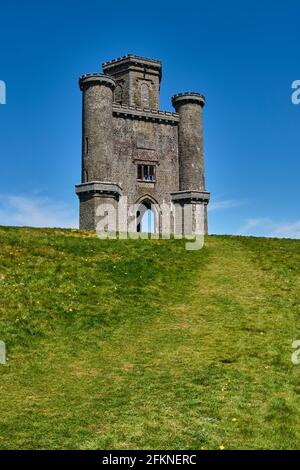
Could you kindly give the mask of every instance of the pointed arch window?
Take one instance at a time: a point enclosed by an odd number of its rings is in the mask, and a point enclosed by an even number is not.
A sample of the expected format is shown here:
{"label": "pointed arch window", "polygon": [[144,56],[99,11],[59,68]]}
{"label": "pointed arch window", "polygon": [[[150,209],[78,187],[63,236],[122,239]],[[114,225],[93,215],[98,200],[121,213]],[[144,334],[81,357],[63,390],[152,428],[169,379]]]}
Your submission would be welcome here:
{"label": "pointed arch window", "polygon": [[160,224],[160,214],[158,204],[154,201],[146,196],[137,204],[136,220],[137,224],[137,232],[141,232],[150,234],[151,233],[158,233]]}
{"label": "pointed arch window", "polygon": [[149,92],[149,88],[147,84],[143,83],[141,86],[141,106],[144,108],[149,108],[150,106]]}
{"label": "pointed arch window", "polygon": [[115,89],[114,95],[114,99],[115,103],[122,104],[123,98],[123,89],[121,85],[119,84],[118,84]]}

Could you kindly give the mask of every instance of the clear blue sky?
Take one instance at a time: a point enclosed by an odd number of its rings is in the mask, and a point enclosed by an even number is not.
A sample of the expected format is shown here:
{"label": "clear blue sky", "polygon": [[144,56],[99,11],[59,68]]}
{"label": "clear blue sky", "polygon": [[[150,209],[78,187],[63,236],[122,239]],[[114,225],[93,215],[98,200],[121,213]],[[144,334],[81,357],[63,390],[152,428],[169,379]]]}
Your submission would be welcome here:
{"label": "clear blue sky", "polygon": [[210,214],[210,231],[214,233],[269,235],[300,237],[299,189],[300,107],[291,103],[291,83],[300,78],[299,46],[300,42],[300,2],[295,0],[283,1],[187,1],[121,1],[107,2],[91,0],[25,1],[1,2],[0,45],[1,49],[0,78],[7,84],[7,104],[0,106],[1,160],[0,224],[59,225],[73,225],[77,223],[78,204],[73,185],[80,182],[81,120],[81,96],[78,86],[78,78],[82,73],[98,71],[102,62],[130,53],[157,58],[163,61],[163,78],[161,94],[161,108],[171,110],[170,97],[177,92],[198,91],[206,95],[207,103],[204,113],[204,130],[208,189],[213,195]]}

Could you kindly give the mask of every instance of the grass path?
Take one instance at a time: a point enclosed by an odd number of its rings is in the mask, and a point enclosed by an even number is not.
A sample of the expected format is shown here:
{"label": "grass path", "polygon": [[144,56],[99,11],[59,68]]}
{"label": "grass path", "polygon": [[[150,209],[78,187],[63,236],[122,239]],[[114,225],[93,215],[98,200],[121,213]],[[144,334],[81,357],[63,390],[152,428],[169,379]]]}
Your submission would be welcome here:
{"label": "grass path", "polygon": [[8,344],[9,362],[0,368],[0,448],[151,449],[217,449],[221,444],[228,448],[300,448],[299,418],[300,369],[291,364],[291,342],[299,337],[300,263],[300,241],[275,240],[234,237],[208,237],[205,248],[199,252],[186,252],[181,241],[101,241],[80,232],[56,230],[0,229],[0,296],[0,338]]}

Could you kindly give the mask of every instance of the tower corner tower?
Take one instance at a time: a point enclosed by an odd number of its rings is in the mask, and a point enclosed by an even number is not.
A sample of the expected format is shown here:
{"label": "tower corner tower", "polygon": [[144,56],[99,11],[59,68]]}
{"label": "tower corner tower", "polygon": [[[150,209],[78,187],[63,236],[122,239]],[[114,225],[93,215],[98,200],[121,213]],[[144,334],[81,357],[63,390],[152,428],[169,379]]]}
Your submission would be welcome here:
{"label": "tower corner tower", "polygon": [[83,94],[82,101],[82,175],[81,184],[76,186],[76,194],[78,195],[80,203],[80,228],[87,230],[94,230],[97,222],[96,219],[97,208],[104,198],[108,201],[114,202],[121,195],[121,188],[116,184],[111,183],[111,163],[113,156],[113,94],[116,84],[113,78],[103,74],[97,73],[82,75],[79,80],[79,86]]}
{"label": "tower corner tower", "polygon": [[[176,94],[172,98],[172,103],[179,116],[178,133],[179,180],[179,191],[172,194],[172,199],[174,203],[185,204],[191,204],[194,214],[203,214],[203,220],[193,220],[193,232],[198,228],[204,226],[204,233],[208,234],[207,206],[210,199],[210,194],[206,190],[204,156],[202,110],[205,105],[205,97],[198,93],[192,92]],[[197,205],[203,205],[203,211],[197,211]]]}

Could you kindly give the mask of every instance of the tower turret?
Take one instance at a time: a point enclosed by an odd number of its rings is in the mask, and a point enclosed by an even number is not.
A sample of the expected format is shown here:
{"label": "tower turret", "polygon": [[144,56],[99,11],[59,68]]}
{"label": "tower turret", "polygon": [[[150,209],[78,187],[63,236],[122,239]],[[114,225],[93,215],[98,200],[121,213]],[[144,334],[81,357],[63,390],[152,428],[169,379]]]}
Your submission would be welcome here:
{"label": "tower turret", "polygon": [[158,110],[159,106],[160,84],[162,76],[162,66],[161,62],[156,60],[142,57],[131,54],[105,63],[102,65],[104,73],[114,78],[116,82],[116,88],[114,98],[115,103],[131,106]]}
{"label": "tower turret", "polygon": [[178,138],[179,150],[179,174],[180,190],[184,190],[205,191],[204,157],[203,140],[202,115],[202,109],[205,104],[205,97],[197,93],[183,93],[173,96],[172,101],[174,107],[179,115]]}
{"label": "tower turret", "polygon": [[114,79],[102,74],[95,73],[82,76],[79,81],[80,88],[83,93],[83,106],[82,115],[83,119],[82,128],[82,183],[76,186],[76,192],[80,201],[80,228],[89,230],[90,229],[95,230],[97,223],[97,208],[104,199],[113,204],[117,200],[121,193],[121,189],[116,183],[111,183],[111,164],[113,157],[113,92],[115,88],[115,83]]}
{"label": "tower turret", "polygon": [[82,152],[82,183],[93,181],[110,181],[110,170],[113,151],[113,117],[112,113],[113,93],[115,86],[115,81],[110,77],[100,74],[88,74],[81,77],[79,83],[83,93]]}
{"label": "tower turret", "polygon": [[[173,96],[172,103],[176,111],[179,115],[178,134],[179,177],[179,192],[172,194],[173,202],[184,205],[189,204],[193,209],[193,219],[191,224],[192,232],[202,231],[208,233],[207,214],[207,205],[211,195],[206,191],[205,180],[204,155],[202,117],[202,109],[205,104],[205,97],[197,93],[182,93]],[[194,209],[197,207],[197,203],[203,205],[203,211],[198,211],[199,214],[204,214],[204,220],[197,220],[197,213]]]}

